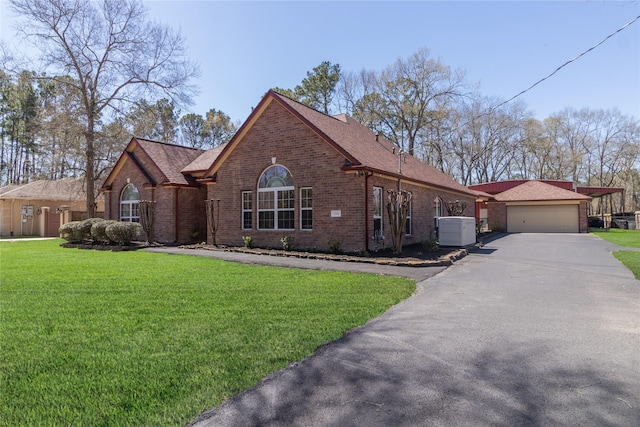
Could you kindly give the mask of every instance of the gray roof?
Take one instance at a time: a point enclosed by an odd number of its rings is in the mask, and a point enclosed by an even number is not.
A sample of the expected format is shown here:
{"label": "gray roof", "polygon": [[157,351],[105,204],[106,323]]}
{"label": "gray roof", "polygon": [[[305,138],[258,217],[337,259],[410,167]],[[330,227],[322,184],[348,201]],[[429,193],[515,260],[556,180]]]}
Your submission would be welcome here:
{"label": "gray roof", "polygon": [[3,199],[44,200],[67,201],[86,201],[86,193],[84,188],[85,182],[85,177],[70,177],[57,180],[37,180],[27,184],[19,185],[9,185],[4,187],[0,187],[0,198]]}

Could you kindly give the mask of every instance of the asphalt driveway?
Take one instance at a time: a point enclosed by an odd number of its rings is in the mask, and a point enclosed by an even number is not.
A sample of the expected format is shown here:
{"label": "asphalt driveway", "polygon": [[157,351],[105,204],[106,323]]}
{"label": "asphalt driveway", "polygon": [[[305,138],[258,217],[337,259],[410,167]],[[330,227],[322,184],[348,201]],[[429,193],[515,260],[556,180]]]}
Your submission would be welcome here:
{"label": "asphalt driveway", "polygon": [[418,293],[367,324],[318,350],[314,355],[264,379],[259,385],[230,399],[193,421],[195,426],[417,426],[534,426],[539,425],[640,426],[640,282],[609,253],[616,246],[591,235],[543,234],[513,234],[494,241],[435,276],[418,283]]}

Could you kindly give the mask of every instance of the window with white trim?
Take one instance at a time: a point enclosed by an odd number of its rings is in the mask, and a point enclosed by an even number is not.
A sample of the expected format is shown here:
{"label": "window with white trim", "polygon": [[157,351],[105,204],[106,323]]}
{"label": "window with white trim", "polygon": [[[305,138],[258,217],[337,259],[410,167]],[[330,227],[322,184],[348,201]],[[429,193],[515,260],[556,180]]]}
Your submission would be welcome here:
{"label": "window with white trim", "polygon": [[373,187],[373,221],[374,233],[373,237],[375,242],[378,242],[384,240],[383,229],[382,217],[383,213],[383,198],[382,194],[383,189],[380,187]]}
{"label": "window with white trim", "polygon": [[300,226],[301,230],[313,230],[313,215],[312,190],[311,186],[306,188],[300,188]]}
{"label": "window with white trim", "polygon": [[253,211],[252,200],[252,191],[242,191],[242,230],[248,230],[252,229],[252,219],[253,221],[252,215]]}
{"label": "window with white trim", "polygon": [[139,205],[140,197],[138,189],[132,184],[127,184],[122,191],[120,199],[120,221],[129,222],[140,222],[140,214]]}
{"label": "window with white trim", "polygon": [[295,229],[295,195],[293,179],[288,169],[280,165],[273,165],[266,169],[262,174],[258,183],[258,229],[269,230],[291,230]]}
{"label": "window with white trim", "polygon": [[407,210],[407,214],[405,226],[405,235],[410,236],[408,235],[412,235],[412,195],[413,194],[409,193],[409,200]]}
{"label": "window with white trim", "polygon": [[443,202],[441,198],[437,196],[434,200],[434,211],[435,209],[434,216],[437,217],[442,217],[443,215]]}

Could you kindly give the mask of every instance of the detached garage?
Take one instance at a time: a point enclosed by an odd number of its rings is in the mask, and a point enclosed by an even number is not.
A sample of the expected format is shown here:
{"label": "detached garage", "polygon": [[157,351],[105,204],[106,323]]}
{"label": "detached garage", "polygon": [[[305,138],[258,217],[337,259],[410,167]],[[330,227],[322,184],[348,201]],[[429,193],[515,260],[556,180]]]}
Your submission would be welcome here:
{"label": "detached garage", "polygon": [[526,181],[526,182],[494,195],[492,200],[486,202],[488,210],[488,221],[491,228],[505,230],[509,232],[538,233],[575,233],[588,232],[588,203],[592,198],[582,194],[540,181]]}

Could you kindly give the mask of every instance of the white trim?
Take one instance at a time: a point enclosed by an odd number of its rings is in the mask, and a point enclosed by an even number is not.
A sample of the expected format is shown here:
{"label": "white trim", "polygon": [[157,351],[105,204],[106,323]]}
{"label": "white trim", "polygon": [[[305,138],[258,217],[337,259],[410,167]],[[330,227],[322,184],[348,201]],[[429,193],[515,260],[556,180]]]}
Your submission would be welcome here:
{"label": "white trim", "polygon": [[[412,236],[413,234],[412,212],[412,194],[413,193],[409,192],[410,196],[407,215],[405,226],[405,236]],[[406,225],[409,224],[409,233],[406,233]]]}
{"label": "white trim", "polygon": [[[383,191],[383,187],[373,186],[373,191],[372,193],[374,202],[373,225],[374,236],[373,237],[375,242],[382,241],[384,240],[384,212]],[[375,221],[379,219],[380,221],[380,230],[378,235],[376,235],[375,225]],[[378,206],[376,206],[376,200],[375,195],[377,189],[380,195],[378,203]],[[379,211],[379,215],[376,215],[375,211],[378,209]]]}
{"label": "white trim", "polygon": [[[299,194],[300,216],[299,225],[301,231],[313,231],[313,191],[312,187],[301,187],[299,190]],[[311,228],[303,228],[303,211],[311,211]],[[311,207],[304,207],[303,202],[305,199],[302,194],[304,190],[311,190],[311,197],[310,199],[311,203]]]}
{"label": "white trim", "polygon": [[[241,191],[241,210],[242,214],[241,221],[241,230],[253,230],[253,191]],[[245,228],[245,213],[251,214],[251,223],[249,228]],[[249,194],[249,202],[250,206],[247,210],[245,207],[245,194]]]}

